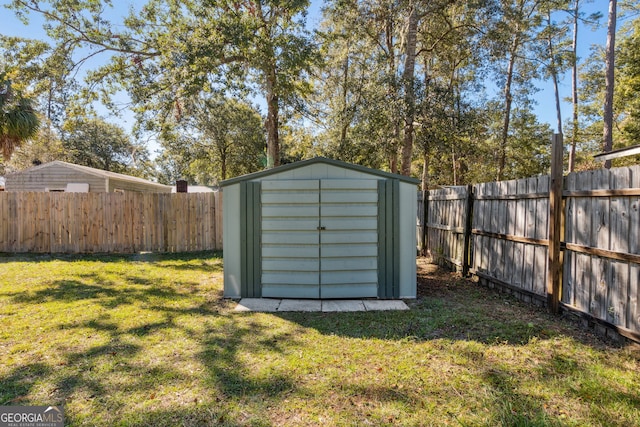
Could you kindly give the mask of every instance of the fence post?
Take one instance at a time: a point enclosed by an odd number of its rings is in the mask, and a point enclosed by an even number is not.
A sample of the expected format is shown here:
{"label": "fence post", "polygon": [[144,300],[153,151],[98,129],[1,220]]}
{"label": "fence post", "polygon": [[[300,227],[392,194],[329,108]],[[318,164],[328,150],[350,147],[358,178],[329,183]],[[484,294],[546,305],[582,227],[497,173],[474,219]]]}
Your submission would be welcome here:
{"label": "fence post", "polygon": [[563,139],[562,134],[554,134],[552,141],[551,176],[549,196],[549,207],[550,211],[549,220],[549,235],[547,285],[547,303],[549,311],[554,314],[559,313],[559,305],[561,293],[562,269],[560,256],[562,213],[563,165]]}
{"label": "fence post", "polygon": [[468,276],[470,267],[470,243],[471,235],[474,197],[472,185],[467,185],[467,193],[464,217],[464,233],[462,267],[462,273],[463,277]]}

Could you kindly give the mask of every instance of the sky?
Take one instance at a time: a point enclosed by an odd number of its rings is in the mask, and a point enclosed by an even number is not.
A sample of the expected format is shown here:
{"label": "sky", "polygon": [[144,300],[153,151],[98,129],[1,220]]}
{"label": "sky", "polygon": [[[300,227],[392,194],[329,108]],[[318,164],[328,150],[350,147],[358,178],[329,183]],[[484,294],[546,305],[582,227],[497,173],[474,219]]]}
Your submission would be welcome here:
{"label": "sky", "polygon": [[[608,1],[604,0],[596,0],[590,3],[584,3],[582,6],[586,15],[598,11],[602,12],[603,18],[600,28],[594,31],[583,25],[579,30],[578,57],[584,59],[589,55],[591,45],[598,45],[604,46],[606,42],[606,21]],[[0,21],[2,25],[0,34],[45,39],[46,36],[42,28],[42,21],[33,15],[27,28],[15,17],[13,12],[3,7],[11,1],[7,0],[0,0]],[[540,89],[533,98],[537,103],[534,108],[534,112],[541,122],[549,123],[555,129],[556,117],[554,93],[552,83],[548,81],[537,81],[536,86]],[[312,0],[307,17],[307,26],[311,29],[316,28],[320,22],[323,0]],[[560,95],[562,99],[569,98],[571,93],[571,80],[570,71],[560,77],[559,86]],[[129,4],[146,2],[143,0],[115,0],[114,4],[123,6],[117,11],[126,16]],[[126,114],[117,122],[127,130],[131,130],[133,123],[133,116]],[[571,106],[569,102],[563,101],[561,106],[563,122],[571,116]],[[266,110],[264,103],[258,98],[254,100],[262,110]],[[152,145],[150,151],[154,151],[158,148]],[[488,89],[496,91],[500,88],[494,87]]]}

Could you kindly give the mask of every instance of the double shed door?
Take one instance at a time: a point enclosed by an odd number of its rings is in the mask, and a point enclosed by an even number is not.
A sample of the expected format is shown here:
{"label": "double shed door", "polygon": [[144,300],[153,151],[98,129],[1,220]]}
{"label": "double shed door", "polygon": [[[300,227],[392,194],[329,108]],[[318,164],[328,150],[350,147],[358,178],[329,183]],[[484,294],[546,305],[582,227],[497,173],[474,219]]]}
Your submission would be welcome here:
{"label": "double shed door", "polygon": [[378,293],[378,180],[355,179],[351,180],[335,179],[317,180],[282,180],[261,182],[261,289],[263,297],[312,298],[349,298],[376,297]]}

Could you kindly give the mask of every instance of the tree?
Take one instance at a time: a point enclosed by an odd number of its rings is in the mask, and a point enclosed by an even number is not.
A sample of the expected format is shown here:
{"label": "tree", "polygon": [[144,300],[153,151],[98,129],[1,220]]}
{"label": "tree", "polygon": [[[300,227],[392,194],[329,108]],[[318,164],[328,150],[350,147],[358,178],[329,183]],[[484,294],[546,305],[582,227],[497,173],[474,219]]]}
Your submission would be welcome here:
{"label": "tree", "polygon": [[529,79],[536,76],[537,63],[534,67],[522,60],[525,56],[523,50],[532,44],[536,37],[535,29],[539,26],[541,18],[539,11],[540,2],[528,0],[501,0],[501,18],[490,31],[489,35],[493,44],[493,58],[498,64],[503,63],[499,58],[506,58],[506,69],[499,69],[504,81],[503,89],[504,105],[503,123],[499,140],[497,155],[498,166],[497,171],[497,180],[502,180],[505,175],[505,169],[507,162],[507,150],[513,102],[513,90],[514,80],[517,76],[517,67],[528,68],[526,72],[520,71],[520,75],[527,75]]}
{"label": "tree", "polygon": [[67,160],[66,153],[61,141],[56,133],[51,132],[51,128],[47,125],[42,125],[37,134],[22,144],[15,151],[11,159],[6,165],[7,169],[14,170],[21,170],[43,163],[50,162],[56,160]]}
{"label": "tree", "polygon": [[67,116],[68,111],[75,109],[74,103],[79,91],[79,87],[75,77],[74,65],[68,57],[65,47],[52,48],[47,42],[19,37],[0,36],[0,53],[5,59],[4,63],[6,72],[10,79],[22,88],[28,87],[35,107],[41,114],[47,127],[59,131]]}
{"label": "tree", "polygon": [[620,137],[621,143],[625,145],[635,145],[640,144],[640,101],[637,95],[640,91],[640,18],[636,18],[631,24],[629,31],[625,31],[620,40],[616,61],[616,88],[615,109],[619,111],[622,118],[620,125],[622,131]]}
{"label": "tree", "polygon": [[571,143],[569,152],[568,171],[574,172],[576,164],[576,151],[579,139],[580,128],[579,115],[578,77],[578,67],[579,59],[577,54],[578,50],[578,35],[579,23],[582,21],[594,27],[598,26],[598,22],[602,15],[598,12],[585,17],[580,8],[581,0],[574,0],[573,6],[569,12],[573,30],[572,35],[571,76],[572,74],[572,94],[571,99],[572,103],[571,138]]}
{"label": "tree", "polygon": [[324,67],[315,70],[314,86],[315,90],[310,106],[313,116],[321,117],[319,140],[320,148],[325,154],[343,160],[377,168],[386,167],[395,173],[398,168],[398,150],[400,143],[402,101],[398,73],[398,32],[399,6],[395,1],[379,0],[360,2],[352,0],[337,0],[329,3],[325,9],[320,38],[322,45],[321,49],[324,59]]}
{"label": "tree", "polygon": [[[609,0],[608,24],[605,63],[605,95],[603,111],[603,152],[607,152],[611,151],[613,144],[613,102],[615,86],[615,46],[616,16],[617,0]],[[603,166],[607,169],[611,167],[611,160],[606,160]]]}
{"label": "tree", "polygon": [[111,55],[111,62],[86,74],[89,84],[85,93],[90,100],[101,94],[104,102],[112,105],[111,96],[122,88],[128,92],[143,130],[160,130],[173,117],[179,120],[182,116],[183,102],[194,95],[222,89],[230,91],[244,89],[248,81],[265,96],[267,107],[267,167],[279,164],[279,109],[294,95],[305,90],[304,80],[300,78],[313,60],[314,48],[304,27],[303,16],[309,0],[250,0],[239,2],[229,0],[207,1],[150,0],[143,6],[134,10],[120,23],[109,18],[109,11],[102,2],[91,0],[65,0],[35,1],[13,0],[13,7],[19,13],[38,12],[46,19],[48,35],[56,42],[58,48],[64,47],[69,57],[76,55],[73,64],[77,66],[100,54]]}
{"label": "tree", "polygon": [[415,69],[417,52],[418,36],[418,28],[421,15],[418,9],[419,2],[409,1],[408,6],[408,13],[405,36],[404,61],[402,75],[402,81],[404,93],[404,104],[405,110],[404,119],[403,140],[401,152],[401,166],[400,170],[403,175],[409,176],[411,172],[411,167],[414,137],[414,122],[416,105],[415,92]]}
{"label": "tree", "polygon": [[[427,80],[435,80],[434,76],[423,77],[424,57],[432,61],[435,67],[443,70],[443,78],[448,82],[466,74],[460,70],[475,62],[473,49],[468,49],[477,31],[475,17],[485,15],[479,11],[488,2],[482,1],[461,5],[446,1],[419,2],[411,0],[402,1],[372,0],[361,2],[341,0],[331,2],[325,10],[321,38],[325,67],[319,72],[315,84],[318,94],[312,105],[330,125],[320,136],[328,148],[334,147],[334,155],[348,161],[355,161],[367,164],[386,163],[389,170],[407,175],[411,173],[416,132],[415,125],[421,100],[418,95]],[[372,157],[372,151],[379,155]]]}
{"label": "tree", "polygon": [[138,175],[146,175],[149,171],[144,168],[148,166],[148,153],[145,147],[138,143],[134,143],[122,128],[98,118],[78,119],[65,123],[62,144],[66,152],[66,159],[70,162],[108,171]]}
{"label": "tree", "polygon": [[[419,50],[420,66],[423,76],[416,89],[421,90],[417,107],[417,123],[420,127],[418,144],[422,155],[422,167],[423,187],[427,189],[430,176],[449,179],[449,183],[463,183],[468,178],[466,160],[474,157],[475,152],[480,151],[476,145],[483,134],[478,128],[483,120],[481,110],[476,104],[482,104],[481,88],[477,81],[485,53],[481,33],[478,28],[484,25],[487,16],[491,16],[491,2],[480,2],[448,3],[434,4],[422,21],[419,34]],[[429,157],[434,157],[442,160],[429,165]]]}
{"label": "tree", "polygon": [[545,25],[540,34],[546,45],[546,55],[541,56],[547,58],[543,67],[546,75],[550,77],[552,81],[554,89],[556,116],[556,133],[563,134],[562,124],[561,103],[559,89],[559,75],[567,69],[567,65],[570,60],[569,56],[571,52],[567,49],[569,41],[567,37],[568,33],[568,26],[554,22],[552,19],[552,15],[556,10],[563,9],[568,7],[568,3],[562,0],[558,0],[544,5],[543,10],[545,17]]}
{"label": "tree", "polygon": [[21,92],[13,91],[12,82],[5,78],[5,73],[0,73],[0,147],[4,160],[8,162],[16,148],[30,138],[36,135],[40,122],[38,116],[33,108],[31,99],[23,96]]}
{"label": "tree", "polygon": [[228,178],[260,170],[265,164],[264,147],[266,142],[261,117],[253,107],[245,103],[218,95],[201,95],[185,100],[184,107],[185,119],[173,127],[170,132],[166,132],[162,135],[161,142],[166,152],[161,162],[165,167],[165,173],[174,179],[185,178],[194,183],[212,185]]}

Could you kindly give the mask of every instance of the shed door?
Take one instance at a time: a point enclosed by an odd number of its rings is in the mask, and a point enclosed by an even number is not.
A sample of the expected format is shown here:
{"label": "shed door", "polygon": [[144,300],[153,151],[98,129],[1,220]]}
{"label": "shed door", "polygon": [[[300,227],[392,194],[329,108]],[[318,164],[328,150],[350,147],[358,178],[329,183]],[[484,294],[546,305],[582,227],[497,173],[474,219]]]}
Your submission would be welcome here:
{"label": "shed door", "polygon": [[263,181],[261,198],[262,256],[262,297],[311,298],[341,298],[376,297],[378,293],[377,249],[378,235],[378,180],[305,180]]}

